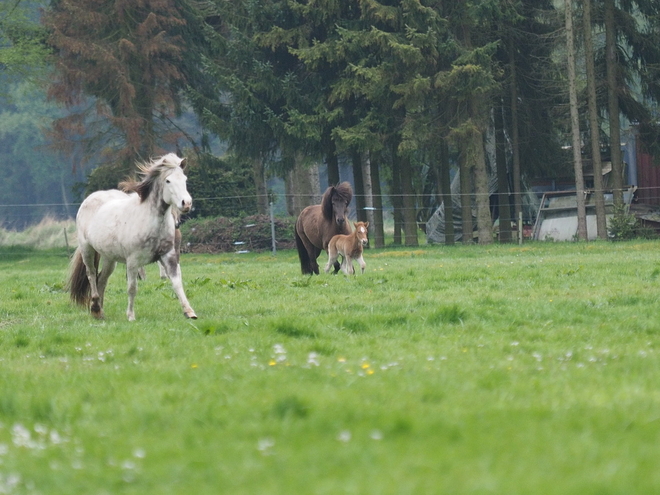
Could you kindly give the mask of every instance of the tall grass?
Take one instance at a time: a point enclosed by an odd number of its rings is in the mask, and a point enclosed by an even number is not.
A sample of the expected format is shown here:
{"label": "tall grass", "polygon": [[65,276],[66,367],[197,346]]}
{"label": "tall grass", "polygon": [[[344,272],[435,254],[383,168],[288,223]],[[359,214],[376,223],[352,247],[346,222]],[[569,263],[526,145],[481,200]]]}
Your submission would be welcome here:
{"label": "tall grass", "polygon": [[366,251],[365,275],[301,277],[295,252],[264,254],[184,255],[181,262],[187,293],[200,319],[186,321],[168,285],[151,265],[136,298],[136,323],[125,321],[126,284],[120,268],[111,279],[105,302],[106,320],[97,321],[70,303],[63,289],[68,257],[61,251],[0,251],[0,493],[255,494],[416,493],[654,493],[660,486],[660,429],[658,289],[660,266],[657,241],[446,248],[437,246]]}
{"label": "tall grass", "polygon": [[67,244],[71,249],[75,248],[76,243],[75,224],[75,220],[56,220],[50,217],[44,217],[39,223],[28,227],[22,231],[8,230],[0,228],[0,246],[22,246],[40,249],[48,249],[60,247],[66,248]]}

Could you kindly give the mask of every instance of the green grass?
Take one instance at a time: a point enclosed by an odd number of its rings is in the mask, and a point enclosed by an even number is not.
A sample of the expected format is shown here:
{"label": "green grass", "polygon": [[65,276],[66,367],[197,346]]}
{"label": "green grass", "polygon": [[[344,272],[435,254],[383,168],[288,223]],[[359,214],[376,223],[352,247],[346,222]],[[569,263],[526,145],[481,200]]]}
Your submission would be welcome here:
{"label": "green grass", "polygon": [[327,494],[512,493],[577,494],[654,493],[660,488],[660,304],[660,243],[641,242],[573,244],[532,243],[521,246],[403,248],[366,251],[367,272],[361,276],[300,276],[296,254],[186,255],[181,259],[186,291],[199,320],[186,321],[168,284],[159,281],[156,266],[150,266],[136,298],[136,322],[125,321],[126,291],[121,267],[112,278],[106,296],[105,321],[95,321],[82,309],[72,306],[63,290],[67,269],[66,252],[0,248],[0,493],[85,494],[218,494]]}

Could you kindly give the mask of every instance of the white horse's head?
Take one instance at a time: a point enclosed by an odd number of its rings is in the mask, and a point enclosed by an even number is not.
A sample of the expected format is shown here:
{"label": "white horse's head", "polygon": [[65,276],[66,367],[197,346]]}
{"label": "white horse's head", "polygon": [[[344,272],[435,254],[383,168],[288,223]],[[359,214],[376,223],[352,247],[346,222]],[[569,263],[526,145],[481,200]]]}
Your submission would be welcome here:
{"label": "white horse's head", "polygon": [[152,201],[157,208],[163,212],[171,205],[176,213],[188,213],[192,207],[192,199],[186,188],[187,177],[184,172],[187,159],[178,157],[175,153],[169,153],[156,160],[146,163],[138,164],[138,170],[141,180],[129,179],[119,184],[120,188],[127,193],[135,192],[139,195],[141,202]]}
{"label": "white horse's head", "polygon": [[163,202],[175,208],[181,213],[188,213],[192,207],[192,198],[188,191],[186,186],[187,178],[184,172],[186,158],[180,158],[174,154],[170,153],[162,157],[163,164],[172,164],[173,166],[163,173],[163,177],[164,181],[163,185],[162,198]]}

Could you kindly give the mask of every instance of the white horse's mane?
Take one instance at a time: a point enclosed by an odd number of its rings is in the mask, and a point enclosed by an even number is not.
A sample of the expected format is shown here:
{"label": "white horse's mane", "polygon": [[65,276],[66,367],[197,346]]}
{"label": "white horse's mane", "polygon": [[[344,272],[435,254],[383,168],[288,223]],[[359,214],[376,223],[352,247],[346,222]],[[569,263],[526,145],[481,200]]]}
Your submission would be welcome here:
{"label": "white horse's mane", "polygon": [[167,169],[173,169],[179,167],[183,159],[179,157],[174,153],[169,153],[156,159],[151,160],[146,162],[141,162],[137,163],[137,167],[141,175],[145,175],[150,173],[153,170],[159,167]]}
{"label": "white horse's mane", "polygon": [[156,179],[164,172],[174,170],[179,167],[185,159],[179,157],[173,153],[169,153],[157,159],[146,162],[137,162],[137,170],[140,181],[134,178],[130,178],[120,183],[118,187],[126,193],[136,192],[140,197],[143,202],[149,197],[153,197],[151,193],[155,186],[160,191],[160,185]]}

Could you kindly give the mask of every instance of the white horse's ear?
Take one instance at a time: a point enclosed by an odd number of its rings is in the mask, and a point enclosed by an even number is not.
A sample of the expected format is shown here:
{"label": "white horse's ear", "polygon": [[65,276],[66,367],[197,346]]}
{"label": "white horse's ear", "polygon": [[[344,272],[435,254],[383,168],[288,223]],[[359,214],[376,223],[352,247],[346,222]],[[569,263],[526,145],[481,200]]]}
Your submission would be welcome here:
{"label": "white horse's ear", "polygon": [[187,166],[187,160],[185,157],[181,160],[180,164],[180,168],[185,171]]}

